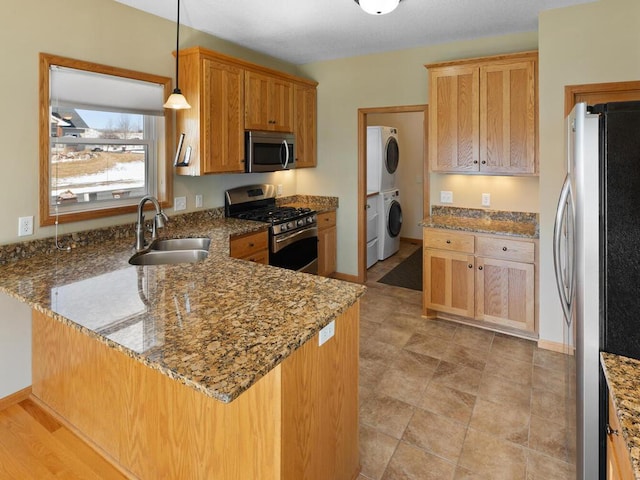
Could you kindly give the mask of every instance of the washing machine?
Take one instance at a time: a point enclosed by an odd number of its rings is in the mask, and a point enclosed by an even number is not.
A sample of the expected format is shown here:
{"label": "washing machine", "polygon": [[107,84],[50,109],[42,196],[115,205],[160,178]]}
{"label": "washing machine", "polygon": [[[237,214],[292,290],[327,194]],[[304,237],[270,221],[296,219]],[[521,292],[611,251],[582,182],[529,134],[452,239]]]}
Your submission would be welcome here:
{"label": "washing machine", "polygon": [[379,195],[378,207],[379,217],[378,242],[378,259],[383,260],[393,255],[399,250],[400,244],[400,234],[403,221],[399,190],[394,189],[381,192]]}
{"label": "washing machine", "polygon": [[367,269],[374,265],[378,260],[378,233],[379,227],[378,198],[379,194],[367,196],[367,237],[366,250],[367,254],[366,267]]}
{"label": "washing machine", "polygon": [[367,129],[367,191],[372,192],[380,192],[396,188],[396,174],[399,163],[399,154],[398,133],[396,128],[385,126],[369,126]]}

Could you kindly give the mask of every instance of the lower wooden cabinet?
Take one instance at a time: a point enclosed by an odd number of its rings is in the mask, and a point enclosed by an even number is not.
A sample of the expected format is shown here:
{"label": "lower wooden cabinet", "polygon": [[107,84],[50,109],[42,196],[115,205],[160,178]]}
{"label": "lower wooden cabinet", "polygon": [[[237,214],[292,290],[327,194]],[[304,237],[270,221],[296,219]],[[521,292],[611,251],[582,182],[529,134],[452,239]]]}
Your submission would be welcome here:
{"label": "lower wooden cabinet", "polygon": [[337,238],[336,215],[335,211],[319,213],[317,217],[318,227],[318,275],[323,276],[330,276],[336,272],[337,264]]}
{"label": "lower wooden cabinet", "polygon": [[230,238],[230,255],[231,257],[264,264],[268,264],[269,260],[268,249],[268,232],[262,231],[263,232],[252,233]]}
{"label": "lower wooden cabinet", "polygon": [[614,403],[610,392],[609,394],[608,403],[608,424],[606,444],[607,446],[606,458],[607,480],[630,480],[636,478],[633,473],[629,450],[622,435],[620,424],[618,420]]}
{"label": "lower wooden cabinet", "polygon": [[502,327],[532,334],[536,332],[535,244],[533,240],[521,239],[516,240],[495,236],[469,234],[427,228],[424,232],[423,296],[424,314],[442,313],[455,315],[480,322],[489,326]]}
{"label": "lower wooden cabinet", "polygon": [[425,249],[424,256],[423,282],[425,303],[427,307],[434,310],[472,317],[474,316],[474,256],[468,254],[429,249]]}

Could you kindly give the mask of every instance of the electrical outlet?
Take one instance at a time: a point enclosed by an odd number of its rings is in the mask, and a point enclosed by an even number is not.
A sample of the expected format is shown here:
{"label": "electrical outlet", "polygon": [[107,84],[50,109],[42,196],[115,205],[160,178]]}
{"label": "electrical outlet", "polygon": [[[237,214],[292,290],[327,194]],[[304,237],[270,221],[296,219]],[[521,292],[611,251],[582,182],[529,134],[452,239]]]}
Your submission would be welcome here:
{"label": "electrical outlet", "polygon": [[322,329],[320,330],[319,335],[319,346],[321,346],[335,335],[335,319]]}
{"label": "electrical outlet", "polygon": [[24,217],[19,217],[19,223],[18,236],[26,236],[33,235],[33,216],[28,216]]}
{"label": "electrical outlet", "polygon": [[481,202],[482,206],[487,207],[491,206],[490,205],[490,194],[488,193],[482,193],[481,200]]}
{"label": "electrical outlet", "polygon": [[202,208],[203,206],[203,195],[199,194],[196,194],[195,197],[195,207],[198,208]]}
{"label": "electrical outlet", "polygon": [[276,188],[276,194],[279,196],[281,196],[283,192],[283,186],[282,184],[278,184]]}
{"label": "electrical outlet", "polygon": [[441,191],[440,194],[440,202],[443,203],[453,203],[453,192],[451,191]]}
{"label": "electrical outlet", "polygon": [[178,211],[185,210],[186,208],[186,197],[182,196],[183,197],[175,197],[174,200],[174,211]]}

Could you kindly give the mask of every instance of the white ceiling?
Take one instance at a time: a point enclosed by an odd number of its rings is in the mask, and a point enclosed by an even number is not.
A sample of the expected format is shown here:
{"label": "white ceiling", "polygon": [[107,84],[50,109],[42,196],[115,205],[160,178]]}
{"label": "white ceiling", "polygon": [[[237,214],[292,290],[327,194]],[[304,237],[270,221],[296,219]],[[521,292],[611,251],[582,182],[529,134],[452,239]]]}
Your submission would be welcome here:
{"label": "white ceiling", "polygon": [[[181,0],[181,23],[223,39],[294,64],[299,64],[442,43],[511,33],[535,31],[538,27],[538,13],[544,10],[590,2],[595,0],[403,0],[394,12],[381,16],[366,15],[353,0]],[[175,21],[177,0],[115,0],[121,3]]]}

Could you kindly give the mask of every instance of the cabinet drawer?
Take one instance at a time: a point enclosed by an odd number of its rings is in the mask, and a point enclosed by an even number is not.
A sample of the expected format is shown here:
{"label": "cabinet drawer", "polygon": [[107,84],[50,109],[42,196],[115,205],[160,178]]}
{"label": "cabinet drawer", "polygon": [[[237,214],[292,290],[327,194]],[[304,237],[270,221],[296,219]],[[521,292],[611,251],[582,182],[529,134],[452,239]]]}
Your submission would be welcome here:
{"label": "cabinet drawer", "polygon": [[474,236],[472,235],[458,233],[438,231],[432,231],[425,231],[424,240],[424,245],[426,248],[430,248],[455,251],[474,254]]}
{"label": "cabinet drawer", "polygon": [[233,238],[230,241],[230,256],[236,258],[243,258],[248,257],[262,250],[268,250],[268,235],[266,231],[264,232],[253,233]]}
{"label": "cabinet drawer", "polygon": [[322,213],[317,215],[317,220],[319,230],[320,229],[328,228],[336,225],[336,214],[335,210],[334,211]]}
{"label": "cabinet drawer", "polygon": [[512,240],[508,239],[483,237],[477,237],[476,242],[476,254],[478,255],[501,259],[530,263],[534,263],[535,257],[535,250],[533,242]]}

